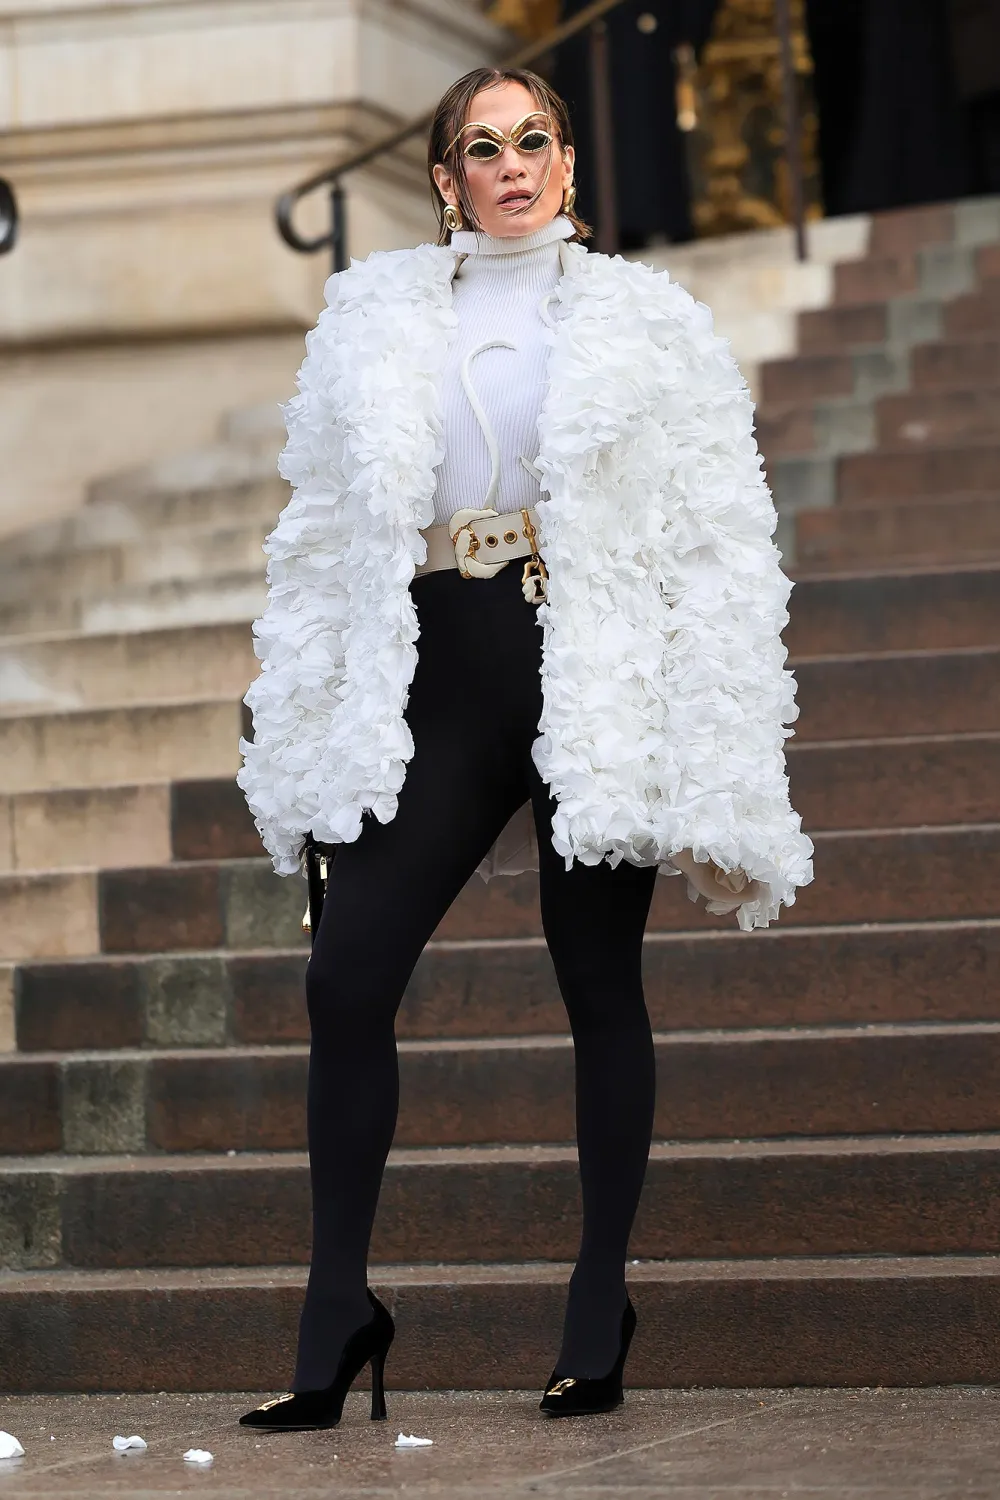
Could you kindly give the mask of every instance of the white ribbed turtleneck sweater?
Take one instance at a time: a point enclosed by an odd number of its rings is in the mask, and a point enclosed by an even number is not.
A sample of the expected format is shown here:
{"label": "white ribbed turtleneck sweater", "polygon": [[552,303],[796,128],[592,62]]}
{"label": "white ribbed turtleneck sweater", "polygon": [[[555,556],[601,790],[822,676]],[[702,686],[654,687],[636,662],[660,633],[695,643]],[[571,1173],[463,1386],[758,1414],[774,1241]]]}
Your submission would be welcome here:
{"label": "white ribbed turtleneck sweater", "polygon": [[[442,413],[445,456],[437,471],[434,524],[446,524],[458,509],[491,505],[501,513],[535,505],[539,495],[539,482],[520,459],[533,462],[538,450],[537,420],[545,390],[548,347],[543,341],[545,302],[560,280],[559,242],[575,233],[571,221],[561,214],[532,234],[513,237],[496,237],[467,230],[453,232],[450,247],[464,256],[453,280],[453,305],[458,321],[443,378]],[[499,476],[492,496],[490,483]]]}

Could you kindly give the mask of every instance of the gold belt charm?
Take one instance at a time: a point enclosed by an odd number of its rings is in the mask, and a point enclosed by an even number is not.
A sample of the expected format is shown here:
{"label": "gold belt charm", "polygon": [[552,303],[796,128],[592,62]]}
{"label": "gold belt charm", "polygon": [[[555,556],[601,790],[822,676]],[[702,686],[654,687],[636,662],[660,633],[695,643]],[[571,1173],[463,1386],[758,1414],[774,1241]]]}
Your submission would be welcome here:
{"label": "gold belt charm", "polygon": [[536,530],[531,520],[528,509],[522,509],[521,514],[524,521],[524,534],[528,539],[532,548],[531,558],[525,563],[522,576],[522,587],[525,599],[530,603],[539,604],[547,597],[547,570],[537,550]]}

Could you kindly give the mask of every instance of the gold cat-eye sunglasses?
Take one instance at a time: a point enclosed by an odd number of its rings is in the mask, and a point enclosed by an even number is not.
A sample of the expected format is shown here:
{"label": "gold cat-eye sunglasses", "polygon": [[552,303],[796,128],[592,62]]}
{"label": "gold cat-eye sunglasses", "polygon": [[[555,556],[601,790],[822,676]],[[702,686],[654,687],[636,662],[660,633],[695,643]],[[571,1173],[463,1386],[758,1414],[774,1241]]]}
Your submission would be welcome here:
{"label": "gold cat-eye sunglasses", "polygon": [[444,151],[446,157],[466,132],[478,132],[463,144],[462,151],[466,158],[475,161],[490,161],[499,156],[508,142],[523,154],[536,154],[544,149],[554,141],[554,130],[538,125],[531,125],[531,121],[544,120],[550,128],[553,124],[551,116],[542,111],[535,111],[526,115],[516,122],[508,135],[491,125],[480,122],[467,122]]}

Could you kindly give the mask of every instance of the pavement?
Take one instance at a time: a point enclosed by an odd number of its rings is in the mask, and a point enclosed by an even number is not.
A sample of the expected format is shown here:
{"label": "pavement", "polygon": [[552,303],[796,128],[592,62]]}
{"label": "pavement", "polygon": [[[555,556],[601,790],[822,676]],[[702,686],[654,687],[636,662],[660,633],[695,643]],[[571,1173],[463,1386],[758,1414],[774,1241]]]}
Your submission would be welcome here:
{"label": "pavement", "polygon": [[[480,1500],[480,1496],[552,1500],[651,1500],[654,1495],[689,1500],[949,1500],[959,1496],[997,1500],[1000,1490],[1000,1390],[976,1386],[931,1389],[627,1390],[625,1406],[610,1414],[576,1419],[547,1419],[537,1411],[538,1392],[387,1392],[389,1421],[370,1422],[367,1391],[351,1391],[340,1427],[324,1433],[261,1435],[238,1427],[236,1418],[261,1398],[258,1394],[0,1396],[0,1428],[19,1438],[25,1457],[0,1463],[0,1500],[24,1496],[102,1500],[204,1494],[218,1500],[240,1497],[425,1497],[429,1500]],[[147,1450],[115,1453],[113,1437],[143,1436]],[[433,1438],[431,1446],[396,1450],[398,1433]],[[212,1453],[210,1465],[194,1466],[182,1458],[191,1447]]]}

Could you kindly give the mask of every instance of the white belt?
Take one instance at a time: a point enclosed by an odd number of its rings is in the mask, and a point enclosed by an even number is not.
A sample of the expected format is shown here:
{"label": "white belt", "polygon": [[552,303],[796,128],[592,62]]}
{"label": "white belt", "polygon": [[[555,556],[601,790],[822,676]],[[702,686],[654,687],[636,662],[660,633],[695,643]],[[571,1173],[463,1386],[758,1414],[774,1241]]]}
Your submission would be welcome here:
{"label": "white belt", "polygon": [[522,579],[526,599],[538,604],[545,596],[546,569],[537,549],[538,515],[532,508],[501,514],[490,508],[482,509],[463,509],[454,513],[447,525],[438,525],[422,529],[421,534],[427,541],[427,560],[415,567],[415,576],[442,569],[457,568],[463,578],[489,578],[514,559],[529,558]]}

